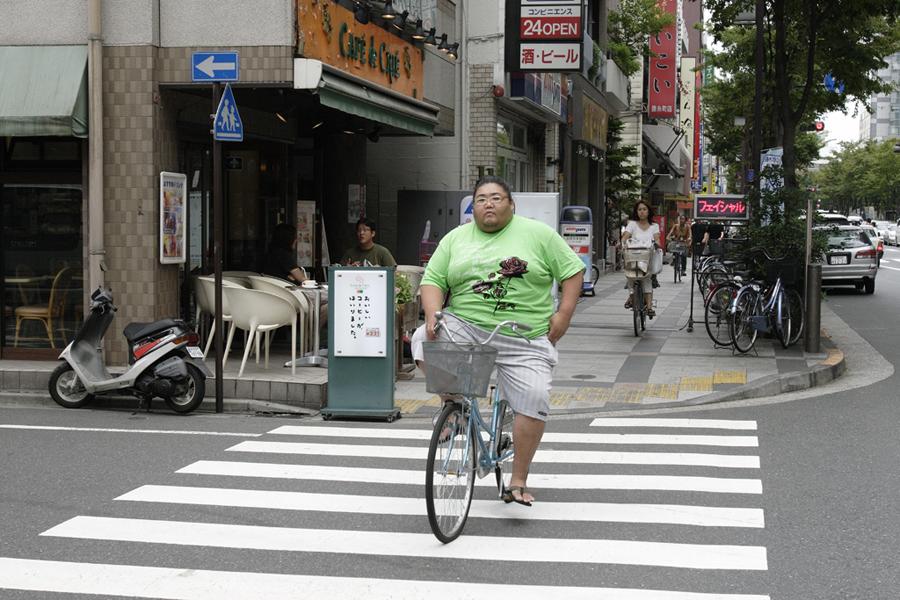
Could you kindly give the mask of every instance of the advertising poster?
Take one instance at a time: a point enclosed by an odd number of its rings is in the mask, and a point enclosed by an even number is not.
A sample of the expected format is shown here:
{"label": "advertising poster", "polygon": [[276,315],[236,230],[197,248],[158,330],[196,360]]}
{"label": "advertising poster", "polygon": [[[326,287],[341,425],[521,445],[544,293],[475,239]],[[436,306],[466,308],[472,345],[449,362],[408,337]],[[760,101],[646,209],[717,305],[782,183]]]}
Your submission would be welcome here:
{"label": "advertising poster", "polygon": [[365,185],[353,184],[348,185],[348,222],[355,224],[360,218],[365,216],[366,198],[366,189]]}
{"label": "advertising poster", "polygon": [[186,233],[185,229],[186,185],[186,175],[178,173],[160,172],[160,263],[165,264],[180,264],[186,262]]}
{"label": "advertising poster", "polygon": [[382,357],[386,355],[388,339],[393,340],[393,333],[387,329],[387,312],[388,302],[393,302],[393,295],[388,293],[386,273],[381,269],[363,269],[359,270],[342,270],[335,273],[334,286],[333,328],[334,334],[335,356]]}

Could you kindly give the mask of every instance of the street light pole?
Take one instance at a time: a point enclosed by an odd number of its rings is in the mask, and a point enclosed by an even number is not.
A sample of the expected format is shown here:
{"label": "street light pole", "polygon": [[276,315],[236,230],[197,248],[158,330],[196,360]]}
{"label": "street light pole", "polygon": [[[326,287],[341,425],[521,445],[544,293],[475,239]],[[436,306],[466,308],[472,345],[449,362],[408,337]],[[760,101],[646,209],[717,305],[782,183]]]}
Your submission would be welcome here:
{"label": "street light pole", "polygon": [[753,185],[758,192],[760,189],[760,157],[762,149],[762,109],[763,81],[765,73],[764,42],[764,22],[765,0],[756,0],[755,7],[755,24],[756,28],[755,47],[755,84],[752,158],[751,162],[754,174]]}

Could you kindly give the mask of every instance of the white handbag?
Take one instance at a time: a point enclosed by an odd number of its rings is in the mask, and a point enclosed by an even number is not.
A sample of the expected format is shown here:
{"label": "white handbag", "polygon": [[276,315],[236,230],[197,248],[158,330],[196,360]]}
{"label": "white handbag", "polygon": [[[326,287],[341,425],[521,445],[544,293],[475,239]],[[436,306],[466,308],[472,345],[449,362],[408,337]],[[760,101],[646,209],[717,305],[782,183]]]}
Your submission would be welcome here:
{"label": "white handbag", "polygon": [[662,249],[657,248],[651,255],[650,268],[650,273],[655,275],[661,272],[663,265],[663,254]]}

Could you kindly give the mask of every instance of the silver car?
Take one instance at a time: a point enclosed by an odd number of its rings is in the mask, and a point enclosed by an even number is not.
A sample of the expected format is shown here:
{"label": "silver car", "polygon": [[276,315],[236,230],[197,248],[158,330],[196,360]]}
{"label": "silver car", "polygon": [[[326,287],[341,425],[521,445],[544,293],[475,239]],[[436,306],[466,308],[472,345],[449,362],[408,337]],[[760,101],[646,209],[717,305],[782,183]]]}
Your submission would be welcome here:
{"label": "silver car", "polygon": [[827,226],[815,228],[827,232],[827,249],[822,269],[823,286],[853,285],[860,291],[870,294],[874,293],[876,276],[878,268],[877,259],[877,251],[868,235],[860,227],[850,226]]}

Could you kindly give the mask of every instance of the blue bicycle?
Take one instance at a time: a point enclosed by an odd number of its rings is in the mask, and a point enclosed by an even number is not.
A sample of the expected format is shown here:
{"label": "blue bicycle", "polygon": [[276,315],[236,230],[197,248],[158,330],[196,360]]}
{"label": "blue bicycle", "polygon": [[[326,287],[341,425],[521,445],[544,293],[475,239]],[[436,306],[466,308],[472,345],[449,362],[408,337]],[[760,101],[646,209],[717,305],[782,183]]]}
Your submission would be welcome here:
{"label": "blue bicycle", "polygon": [[508,490],[514,453],[514,444],[512,430],[514,414],[507,401],[501,398],[497,389],[492,394],[492,409],[489,423],[478,409],[478,397],[485,397],[498,351],[488,345],[503,326],[525,339],[519,332],[531,330],[529,326],[512,321],[505,321],[497,325],[484,343],[457,343],[444,325],[442,313],[436,313],[437,329],[443,326],[451,341],[424,342],[424,351],[427,392],[454,395],[454,399],[447,401],[435,422],[428,452],[426,478],[426,501],[429,523],[435,536],[443,543],[449,543],[461,534],[468,516],[476,477],[483,478],[494,470],[500,500],[511,502],[512,498]]}

